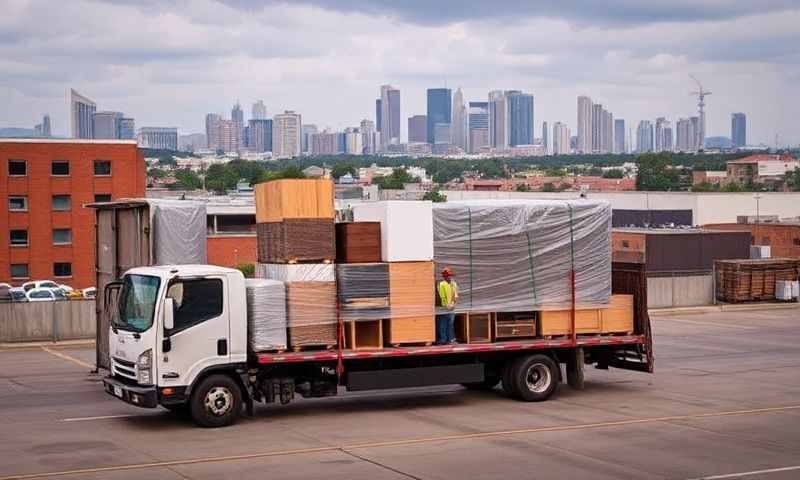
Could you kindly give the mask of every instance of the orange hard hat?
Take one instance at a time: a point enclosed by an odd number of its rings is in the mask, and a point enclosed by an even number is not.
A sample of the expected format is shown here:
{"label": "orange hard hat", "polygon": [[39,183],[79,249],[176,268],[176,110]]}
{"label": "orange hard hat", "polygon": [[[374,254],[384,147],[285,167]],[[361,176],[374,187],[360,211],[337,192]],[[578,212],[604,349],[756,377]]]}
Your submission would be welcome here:
{"label": "orange hard hat", "polygon": [[441,272],[442,276],[452,276],[453,274],[453,272],[451,268],[449,267],[444,267]]}

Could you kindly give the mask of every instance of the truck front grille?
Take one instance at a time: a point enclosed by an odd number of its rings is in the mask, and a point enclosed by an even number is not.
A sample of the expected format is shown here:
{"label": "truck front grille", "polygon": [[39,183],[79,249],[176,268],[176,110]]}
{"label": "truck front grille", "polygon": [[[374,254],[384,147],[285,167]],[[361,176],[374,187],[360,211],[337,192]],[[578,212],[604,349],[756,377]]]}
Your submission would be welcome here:
{"label": "truck front grille", "polygon": [[114,373],[119,375],[125,378],[130,379],[135,381],[137,379],[135,363],[115,357],[113,357],[113,363],[112,365]]}

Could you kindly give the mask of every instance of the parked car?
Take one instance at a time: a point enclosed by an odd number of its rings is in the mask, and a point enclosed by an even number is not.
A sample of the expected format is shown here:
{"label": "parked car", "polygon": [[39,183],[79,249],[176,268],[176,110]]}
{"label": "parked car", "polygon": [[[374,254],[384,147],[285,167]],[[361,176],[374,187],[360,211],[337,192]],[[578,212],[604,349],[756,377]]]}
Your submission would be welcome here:
{"label": "parked car", "polygon": [[97,291],[96,287],[89,287],[82,290],[83,297],[88,299],[95,298],[96,296],[96,291]]}
{"label": "parked car", "polygon": [[9,303],[13,301],[13,298],[10,292],[11,287],[6,284],[0,284],[0,303]]}
{"label": "parked car", "polygon": [[22,287],[26,293],[33,289],[38,288],[52,288],[56,289],[60,287],[58,283],[48,280],[40,280],[36,281],[32,281],[24,283]]}
{"label": "parked car", "polygon": [[28,300],[26,293],[21,287],[15,287],[10,289],[9,290],[9,294],[10,293],[14,302],[27,302]]}
{"label": "parked car", "polygon": [[25,293],[29,301],[49,301],[64,300],[67,298],[63,291],[59,288],[50,288],[43,287],[39,288],[34,288]]}
{"label": "parked car", "polygon": [[64,293],[67,298],[71,300],[75,299],[79,299],[83,298],[83,294],[81,290],[77,290],[68,285],[62,284],[58,286]]}

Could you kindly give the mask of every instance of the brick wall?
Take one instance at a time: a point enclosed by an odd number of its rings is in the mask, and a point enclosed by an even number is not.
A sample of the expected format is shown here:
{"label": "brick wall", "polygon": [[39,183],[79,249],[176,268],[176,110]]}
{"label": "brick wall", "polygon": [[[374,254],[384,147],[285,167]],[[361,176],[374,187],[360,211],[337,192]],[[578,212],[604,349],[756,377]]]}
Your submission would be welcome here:
{"label": "brick wall", "polygon": [[[28,280],[51,279],[79,289],[95,285],[95,211],[82,205],[95,201],[96,194],[110,194],[112,199],[144,196],[146,176],[143,156],[134,142],[117,142],[57,140],[1,140],[0,145],[0,281],[18,285]],[[10,233],[12,229],[28,230],[28,246],[10,246]],[[70,245],[53,245],[53,229],[71,229]],[[9,176],[9,160],[26,160],[27,174],[23,176]],[[28,205],[25,212],[9,211],[9,196],[26,196]],[[69,161],[69,176],[51,176],[51,163],[55,160]],[[70,210],[53,211],[52,195],[70,195]],[[111,162],[111,175],[103,176],[94,174],[94,160],[106,160]],[[10,264],[28,264],[28,279],[11,278]],[[53,264],[57,262],[70,263],[72,272],[70,276],[55,278]]]}
{"label": "brick wall", "polygon": [[208,264],[229,267],[235,267],[239,264],[246,263],[255,263],[257,258],[257,247],[255,235],[236,235],[224,236],[217,235],[208,237],[207,246]]}
{"label": "brick wall", "polygon": [[767,245],[771,247],[770,252],[772,257],[800,258],[800,224],[760,224],[756,226],[755,224],[715,224],[705,225],[705,228],[720,230],[728,230],[749,231],[751,234],[752,244],[761,245]]}

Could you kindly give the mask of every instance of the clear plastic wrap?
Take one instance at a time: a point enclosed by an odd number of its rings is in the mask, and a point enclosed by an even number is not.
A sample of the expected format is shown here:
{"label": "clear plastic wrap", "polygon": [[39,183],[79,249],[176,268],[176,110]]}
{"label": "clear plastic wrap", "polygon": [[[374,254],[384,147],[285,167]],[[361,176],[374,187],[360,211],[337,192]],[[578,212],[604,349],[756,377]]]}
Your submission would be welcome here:
{"label": "clear plastic wrap", "polygon": [[455,311],[505,311],[558,310],[570,308],[572,300],[571,271],[575,271],[575,300],[579,307],[601,307],[608,304],[611,291],[611,208],[609,202],[590,200],[486,200],[434,204],[433,208],[434,252],[437,273],[446,266],[453,270],[460,294]]}
{"label": "clear plastic wrap", "polygon": [[382,319],[389,317],[389,263],[361,263],[357,264],[336,264],[337,288],[337,293],[340,304],[341,314],[345,321]]}
{"label": "clear plastic wrap", "polygon": [[151,227],[154,235],[152,240],[153,250],[153,264],[158,265],[181,264],[207,264],[207,219],[205,203],[193,201],[161,199],[146,199],[149,205],[151,218]]}
{"label": "clear plastic wrap", "polygon": [[289,346],[295,349],[308,346],[317,346],[332,347],[337,345],[338,323],[336,307],[336,288],[334,264],[267,264],[257,263],[255,276],[284,282],[286,286],[286,303],[287,333]]}
{"label": "clear plastic wrap", "polygon": [[254,352],[260,352],[286,349],[287,345],[286,291],[284,283],[276,280],[260,279],[246,279],[246,288],[248,332],[249,349]]}

